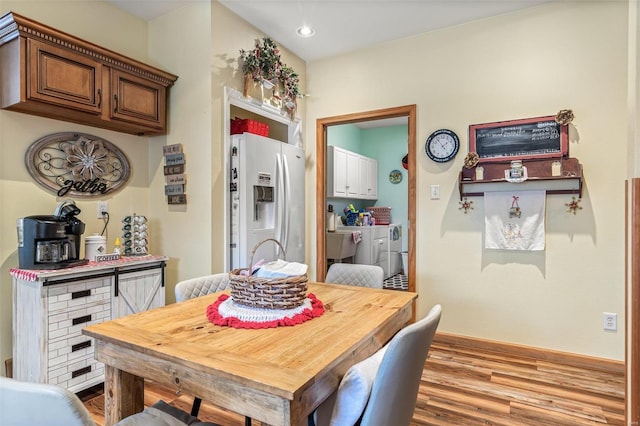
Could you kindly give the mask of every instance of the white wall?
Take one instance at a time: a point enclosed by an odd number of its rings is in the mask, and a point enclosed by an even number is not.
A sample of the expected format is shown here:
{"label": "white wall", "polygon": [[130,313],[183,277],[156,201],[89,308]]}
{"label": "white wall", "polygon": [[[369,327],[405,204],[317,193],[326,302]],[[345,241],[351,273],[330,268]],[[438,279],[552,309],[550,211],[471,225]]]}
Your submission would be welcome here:
{"label": "white wall", "polygon": [[[54,194],[44,190],[34,182],[24,165],[25,152],[32,143],[43,136],[57,132],[74,131],[91,134],[105,139],[114,144],[126,154],[131,164],[132,176],[130,182],[123,190],[101,199],[108,202],[111,218],[107,231],[109,248],[120,231],[122,216],[135,212],[141,214],[148,213],[149,198],[148,153],[149,139],[126,134],[8,111],[0,110],[0,360],[4,366],[4,360],[12,356],[12,297],[10,268],[18,266],[16,227],[16,218],[39,214],[52,215],[59,201]],[[115,51],[122,52],[137,60],[146,61],[147,57],[146,23],[131,16],[108,4],[99,2],[76,2],[73,7],[60,7],[59,3],[48,1],[0,1],[0,15],[12,11]],[[79,217],[86,225],[85,236],[102,231],[103,222],[96,218],[97,200],[85,201],[75,199],[82,212]],[[150,216],[150,251],[158,250],[153,236],[159,222]],[[116,22],[120,25],[118,31],[113,31]],[[4,374],[3,366],[0,371]]]}
{"label": "white wall", "polygon": [[[357,52],[308,64],[309,92],[314,95],[307,102],[307,134],[311,140],[316,118],[416,103],[418,112],[417,182],[417,278],[419,317],[435,303],[443,304],[443,318],[439,331],[616,359],[624,359],[624,187],[626,160],[627,5],[623,2],[559,2],[380,45]],[[483,251],[484,215],[483,198],[474,198],[474,210],[464,215],[459,209],[457,178],[466,152],[468,125],[473,124],[554,114],[562,108],[572,108],[577,116],[571,129],[570,153],[584,164],[586,186],[578,215],[565,212],[570,196],[547,196],[546,249],[542,254]],[[462,150],[451,164],[438,165],[427,159],[422,146],[428,134],[439,128],[449,128],[461,136]],[[602,331],[602,316],[604,312],[618,312],[619,330],[614,333]],[[430,184],[441,185],[441,200],[429,200],[427,195]]]}
{"label": "white wall", "polygon": [[[213,150],[212,137],[211,94],[211,8],[209,2],[193,2],[171,13],[149,22],[149,56],[164,68],[179,76],[170,93],[169,131],[166,136],[152,138],[149,153],[150,210],[158,221],[153,237],[158,245],[158,252],[170,257],[166,273],[166,289],[167,303],[175,301],[174,290],[175,284],[182,280],[211,273],[212,222],[211,217],[213,207],[211,185]],[[164,190],[165,180],[162,145],[182,144],[185,160],[187,205],[168,205]]]}

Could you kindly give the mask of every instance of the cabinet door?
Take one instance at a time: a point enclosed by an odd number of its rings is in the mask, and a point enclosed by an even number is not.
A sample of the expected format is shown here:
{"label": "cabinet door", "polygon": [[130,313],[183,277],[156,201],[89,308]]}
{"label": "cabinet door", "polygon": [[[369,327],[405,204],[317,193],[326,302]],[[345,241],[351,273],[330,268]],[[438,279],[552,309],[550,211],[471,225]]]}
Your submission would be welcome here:
{"label": "cabinet door", "polygon": [[118,120],[149,127],[154,129],[163,130],[166,126],[166,88],[152,81],[143,79],[115,69],[110,69],[111,77],[110,118],[114,120]]}
{"label": "cabinet door", "polygon": [[349,198],[359,198],[359,167],[360,157],[362,157],[357,154],[346,150],[347,161],[346,168],[347,177],[346,182],[346,196]]}
{"label": "cabinet door", "polygon": [[378,164],[377,160],[368,157],[367,162],[367,178],[368,186],[367,199],[377,199],[378,195],[377,189],[378,187]]}
{"label": "cabinet door", "polygon": [[95,114],[99,114],[101,110],[101,99],[102,65],[85,56],[31,39],[27,40],[28,59],[27,74],[29,79],[27,86],[27,98]]}
{"label": "cabinet door", "polygon": [[359,198],[364,199],[368,199],[369,185],[369,175],[368,170],[369,166],[368,162],[368,158],[363,156],[359,156],[358,163],[358,194]]}
{"label": "cabinet door", "polygon": [[333,146],[328,146],[328,170],[327,177],[329,178],[327,195],[330,197],[347,197],[347,151],[343,149]]}
{"label": "cabinet door", "polygon": [[165,296],[163,264],[158,265],[121,270],[117,272],[115,281],[112,306],[113,310],[112,315],[114,319],[165,305]]}

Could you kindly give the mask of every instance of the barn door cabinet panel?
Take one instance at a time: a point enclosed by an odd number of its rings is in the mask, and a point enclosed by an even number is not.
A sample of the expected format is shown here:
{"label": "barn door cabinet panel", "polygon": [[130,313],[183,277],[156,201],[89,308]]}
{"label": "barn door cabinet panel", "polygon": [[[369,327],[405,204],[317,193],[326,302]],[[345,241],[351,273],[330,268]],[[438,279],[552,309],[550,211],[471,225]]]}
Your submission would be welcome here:
{"label": "barn door cabinet panel", "polygon": [[147,256],[139,258],[126,258],[113,262],[106,262],[62,270],[43,271],[12,270],[13,282],[13,377],[19,380],[59,385],[74,392],[86,389],[104,381],[104,365],[95,360],[93,339],[82,334],[82,329],[88,325],[98,323],[161,306],[165,304],[164,269],[167,258],[162,256]]}
{"label": "barn door cabinet panel", "polygon": [[115,282],[113,288],[113,303],[112,307],[113,319],[128,315],[137,313],[165,305],[164,272],[164,262],[137,267],[119,268],[116,272]]}
{"label": "barn door cabinet panel", "polygon": [[21,16],[11,12],[0,18],[0,108],[139,135],[158,135],[167,133],[166,114],[168,103],[168,88],[177,80],[176,76]]}

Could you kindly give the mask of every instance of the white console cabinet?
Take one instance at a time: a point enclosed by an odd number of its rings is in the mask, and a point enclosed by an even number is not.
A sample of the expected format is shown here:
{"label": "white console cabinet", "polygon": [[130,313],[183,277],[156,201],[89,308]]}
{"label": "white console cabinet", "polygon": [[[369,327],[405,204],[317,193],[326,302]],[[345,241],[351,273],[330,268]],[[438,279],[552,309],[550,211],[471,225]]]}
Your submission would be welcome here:
{"label": "white console cabinet", "polygon": [[94,341],[80,332],[86,326],[160,306],[165,305],[164,272],[166,257],[146,256],[138,258],[124,258],[118,261],[99,263],[57,271],[11,270],[13,278],[13,377],[19,380],[60,385],[75,393],[104,381],[104,366],[94,359]]}

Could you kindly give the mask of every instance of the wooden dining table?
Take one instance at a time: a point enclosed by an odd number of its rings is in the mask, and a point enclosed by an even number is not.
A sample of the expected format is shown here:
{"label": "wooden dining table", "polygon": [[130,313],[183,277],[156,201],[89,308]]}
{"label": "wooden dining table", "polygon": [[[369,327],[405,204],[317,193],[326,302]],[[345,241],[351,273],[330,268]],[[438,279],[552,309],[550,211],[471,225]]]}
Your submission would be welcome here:
{"label": "wooden dining table", "polygon": [[325,305],[325,313],[299,325],[260,329],[246,329],[213,325],[206,316],[206,309],[223,293],[215,293],[86,327],[82,333],[95,339],[95,356],[105,367],[105,424],[109,426],[128,416],[144,409],[144,378],[169,387],[176,392],[197,396],[206,401],[269,425],[306,425],[308,415],[332,393],[349,367],[374,353],[411,320],[416,293],[310,282],[307,290]]}

